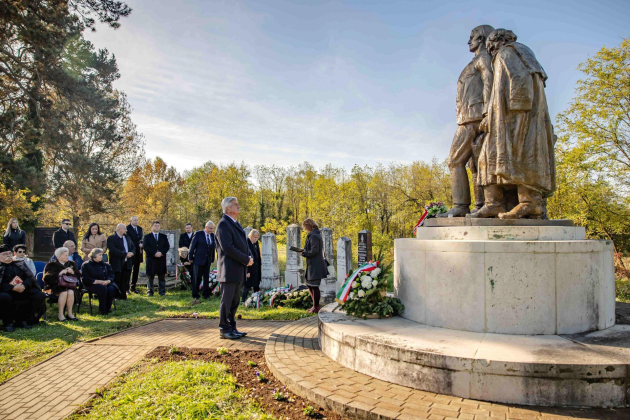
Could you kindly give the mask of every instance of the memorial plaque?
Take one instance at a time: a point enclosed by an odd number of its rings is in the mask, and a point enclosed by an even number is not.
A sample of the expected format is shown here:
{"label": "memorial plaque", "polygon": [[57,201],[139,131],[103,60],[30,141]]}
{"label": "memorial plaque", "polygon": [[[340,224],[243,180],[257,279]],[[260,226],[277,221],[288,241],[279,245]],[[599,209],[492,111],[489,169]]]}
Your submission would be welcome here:
{"label": "memorial plaque", "polygon": [[358,233],[358,265],[360,266],[365,263],[372,260],[372,238],[371,231],[363,230]]}

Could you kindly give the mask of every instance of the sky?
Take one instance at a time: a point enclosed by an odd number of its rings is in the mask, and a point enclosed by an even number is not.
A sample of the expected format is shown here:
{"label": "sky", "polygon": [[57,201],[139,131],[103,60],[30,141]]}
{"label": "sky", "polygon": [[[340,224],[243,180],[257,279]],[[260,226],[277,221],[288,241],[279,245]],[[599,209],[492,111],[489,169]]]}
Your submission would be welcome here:
{"label": "sky", "polygon": [[630,0],[463,1],[302,1],[126,0],[133,11],[116,31],[103,25],[85,35],[98,49],[106,48],[116,56],[121,75],[114,87],[125,92],[133,109],[132,119],[145,138],[147,158],[160,157],[182,172],[209,161],[222,164],[235,163],[295,166],[306,161],[319,168],[328,164],[344,167],[447,159],[455,128],[455,99],[458,75],[473,57],[467,44],[471,29],[483,23],[512,30],[534,52],[548,75],[546,93],[552,119],[568,107],[574,95],[575,82],[582,76],[575,68],[604,46],[615,47],[630,35]]}

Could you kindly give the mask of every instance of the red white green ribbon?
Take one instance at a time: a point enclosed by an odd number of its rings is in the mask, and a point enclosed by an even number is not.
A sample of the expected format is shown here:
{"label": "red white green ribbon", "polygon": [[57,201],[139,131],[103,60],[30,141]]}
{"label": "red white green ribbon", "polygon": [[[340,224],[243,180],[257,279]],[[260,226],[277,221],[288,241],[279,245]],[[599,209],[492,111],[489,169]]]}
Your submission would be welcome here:
{"label": "red white green ribbon", "polygon": [[415,234],[418,227],[422,226],[424,222],[428,215],[428,211],[425,206],[424,212],[421,216],[419,220],[413,229],[413,233]]}
{"label": "red white green ribbon", "polygon": [[379,261],[374,262],[370,261],[362,265],[349,276],[347,277],[346,281],[337,294],[336,298],[335,300],[342,305],[346,302],[351,291],[353,282],[362,273],[368,272],[372,271],[378,267]]}

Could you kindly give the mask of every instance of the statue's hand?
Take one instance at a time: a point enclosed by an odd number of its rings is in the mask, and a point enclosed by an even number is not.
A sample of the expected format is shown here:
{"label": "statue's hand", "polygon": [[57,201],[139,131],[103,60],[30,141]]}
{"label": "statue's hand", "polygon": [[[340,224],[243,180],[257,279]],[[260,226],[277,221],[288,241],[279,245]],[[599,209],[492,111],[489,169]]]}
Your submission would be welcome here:
{"label": "statue's hand", "polygon": [[485,116],[480,123],[480,131],[484,132],[488,132],[488,125],[487,116]]}

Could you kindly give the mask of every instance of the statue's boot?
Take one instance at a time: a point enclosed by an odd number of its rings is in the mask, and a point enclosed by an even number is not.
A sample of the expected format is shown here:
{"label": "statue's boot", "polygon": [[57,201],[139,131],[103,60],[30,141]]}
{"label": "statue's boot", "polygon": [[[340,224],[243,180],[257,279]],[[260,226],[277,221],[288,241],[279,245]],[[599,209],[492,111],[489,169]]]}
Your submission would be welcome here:
{"label": "statue's boot", "polygon": [[471,203],[470,190],[468,176],[465,166],[461,165],[461,166],[450,166],[451,174],[451,182],[453,202],[454,204],[452,208],[446,213],[439,214],[439,217],[449,217],[450,214],[453,217],[464,217],[471,212],[469,208]]}
{"label": "statue's boot", "polygon": [[478,184],[476,174],[473,174],[474,186],[473,188],[475,197],[475,206],[471,212],[471,213],[475,213],[479,211],[484,205],[485,199],[484,194],[484,190],[482,186]]}
{"label": "statue's boot", "polygon": [[489,218],[496,217],[501,213],[505,212],[506,210],[503,200],[503,189],[497,185],[483,186],[485,203],[480,209],[467,215],[468,218]]}
{"label": "statue's boot", "polygon": [[525,186],[518,186],[518,190],[519,204],[513,208],[510,212],[498,214],[500,219],[514,219],[525,218],[540,219],[543,213],[542,198],[541,193]]}
{"label": "statue's boot", "polygon": [[449,215],[452,215],[452,217],[464,217],[471,212],[468,206],[456,205],[455,205],[445,213],[439,214],[438,217],[449,217]]}

